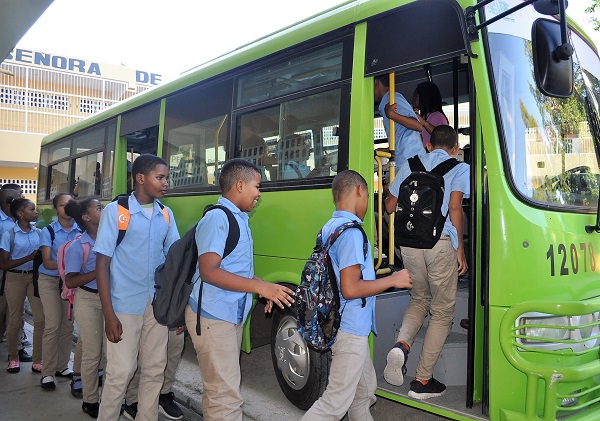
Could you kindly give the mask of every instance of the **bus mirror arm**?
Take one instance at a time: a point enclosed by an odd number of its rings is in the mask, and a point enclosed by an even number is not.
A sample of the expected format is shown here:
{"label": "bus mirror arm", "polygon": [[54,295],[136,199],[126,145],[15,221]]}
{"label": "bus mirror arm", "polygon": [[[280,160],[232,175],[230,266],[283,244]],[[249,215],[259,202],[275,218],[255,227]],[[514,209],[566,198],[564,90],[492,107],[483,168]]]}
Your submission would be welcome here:
{"label": "bus mirror arm", "polygon": [[598,201],[598,205],[597,216],[596,225],[586,225],[584,230],[588,233],[594,233],[592,232],[600,233],[600,198]]}

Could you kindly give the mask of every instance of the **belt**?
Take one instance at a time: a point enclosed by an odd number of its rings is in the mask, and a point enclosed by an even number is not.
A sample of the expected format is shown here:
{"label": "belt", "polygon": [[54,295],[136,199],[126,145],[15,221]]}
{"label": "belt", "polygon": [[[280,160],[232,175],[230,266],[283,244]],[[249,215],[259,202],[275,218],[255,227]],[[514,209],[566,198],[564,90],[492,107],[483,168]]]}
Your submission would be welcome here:
{"label": "belt", "polygon": [[80,288],[83,290],[88,292],[97,294],[99,290],[91,288],[84,285],[79,287]]}
{"label": "belt", "polygon": [[16,273],[25,274],[33,273],[33,270],[23,270],[9,269],[8,272]]}

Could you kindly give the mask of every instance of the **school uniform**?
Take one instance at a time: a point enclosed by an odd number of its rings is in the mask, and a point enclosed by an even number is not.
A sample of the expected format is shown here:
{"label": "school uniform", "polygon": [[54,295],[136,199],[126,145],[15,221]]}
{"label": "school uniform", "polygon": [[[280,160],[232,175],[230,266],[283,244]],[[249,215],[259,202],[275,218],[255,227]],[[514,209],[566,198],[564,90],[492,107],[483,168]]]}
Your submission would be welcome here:
{"label": "school uniform", "polygon": [[[6,299],[4,294],[0,295],[0,341],[4,337],[8,324],[8,309]],[[5,213],[0,209],[0,238],[3,233],[14,225],[14,220]],[[0,282],[4,275],[4,271],[0,269]],[[1,285],[0,288],[4,288]]]}
{"label": "school uniform", "polygon": [[[340,270],[359,264],[363,279],[375,280],[375,273],[371,256],[371,247],[369,243],[366,258],[363,249],[363,234],[357,229],[348,229],[343,232],[330,249],[329,253],[340,293],[341,323],[334,343],[331,348],[332,358],[327,387],[324,393],[305,414],[302,419],[307,421],[322,420],[339,421],[347,411],[349,420],[373,420],[369,409],[376,401],[375,392],[377,387],[376,374],[370,356],[368,337],[371,331],[376,333],[375,318],[375,296],[365,298],[364,307],[362,298],[346,300],[341,293]],[[325,242],[336,228],[345,223],[355,221],[363,223],[358,217],[350,212],[337,210],[322,229],[322,237]]]}
{"label": "school uniform", "polygon": [[[33,364],[42,363],[42,346],[45,320],[42,304],[39,297],[34,296],[33,271],[33,261],[28,261],[6,272],[5,294],[8,307],[9,319],[7,333],[7,340],[9,360],[19,360],[18,352],[22,337],[21,330],[25,296],[30,302],[34,320],[33,345]],[[39,229],[33,228],[27,233],[22,230],[18,224],[14,224],[12,228],[3,233],[0,242],[0,248],[8,252],[12,261],[29,255],[40,247],[40,238]],[[10,230],[14,230],[14,244],[11,244],[11,238]]]}
{"label": "school uniform", "polygon": [[[413,286],[410,292],[411,300],[404,315],[397,341],[405,341],[411,347],[427,313],[431,315],[417,369],[417,378],[427,380],[432,377],[433,371],[451,327],[454,313],[458,275],[457,250],[459,242],[457,231],[448,215],[440,239],[432,249],[421,249],[401,247],[401,252],[404,265],[411,275]],[[462,191],[464,199],[470,196],[469,165],[461,163],[447,173],[444,177],[445,188],[441,211],[444,215],[448,214],[451,192]],[[442,149],[435,149],[430,153],[420,158],[424,166],[428,171],[451,157]],[[400,167],[396,176],[389,189],[391,194],[398,198],[401,183],[411,172],[408,162]]]}
{"label": "school uniform", "polygon": [[[60,297],[62,285],[56,269],[48,269],[42,264],[39,268],[39,274],[38,285],[45,316],[45,328],[43,338],[43,367],[42,376],[54,376],[57,371],[62,371],[68,368],[73,338],[73,321],[68,318],[69,303]],[[75,238],[80,232],[76,222],[67,232],[58,221],[54,221],[49,225],[54,229],[55,237],[53,242],[47,226],[41,232],[41,246],[51,248],[51,259],[56,263],[58,250],[62,244]]]}
{"label": "school uniform", "polygon": [[[206,421],[219,420],[242,420],[242,399],[240,391],[241,377],[239,358],[243,327],[252,306],[252,294],[225,290],[206,282],[202,283],[202,301],[200,307],[201,336],[196,334],[197,313],[199,309],[198,298],[201,280],[197,265],[193,279],[194,285],[186,311],[186,325],[196,351],[204,386],[203,399],[203,416]],[[226,271],[248,279],[254,278],[253,242],[248,222],[250,217],[226,198],[221,197],[217,203],[228,208],[233,214],[239,226],[240,232],[239,242],[231,253],[221,261],[221,268]],[[198,247],[198,255],[213,252],[223,257],[229,227],[228,218],[222,210],[214,209],[206,214],[199,223],[196,230],[196,240]]]}
{"label": "school uniform", "polygon": [[[415,155],[425,155],[426,151],[421,140],[420,132],[412,130],[399,123],[395,123],[395,137],[394,141],[395,146],[396,166],[397,168],[409,158]],[[401,94],[396,92],[395,95],[395,102],[397,105],[396,113],[409,118],[413,118],[418,122],[418,117],[408,102]],[[390,120],[385,113],[385,107],[390,101],[390,95],[389,91],[383,97],[378,108],[383,119],[383,123],[385,130],[389,137]]]}
{"label": "school uniform", "polygon": [[[96,280],[95,279],[76,289],[73,307],[73,313],[79,329],[78,345],[81,349],[80,364],[73,363],[75,372],[81,373],[83,392],[83,401],[87,403],[94,403],[99,402],[98,384],[99,380],[98,371],[106,343],[106,336],[104,332],[104,321],[101,304],[99,299]],[[65,252],[65,273],[83,274],[95,271],[96,263],[96,254],[91,249],[96,242],[85,231]],[[83,244],[89,244],[90,252],[85,263],[83,261],[84,253]]]}
{"label": "school uniform", "polygon": [[138,364],[139,353],[140,379],[137,420],[150,420],[155,421],[158,417],[158,400],[163,381],[166,358],[166,352],[168,329],[158,323],[154,317],[151,303],[154,296],[154,274],[156,267],[163,263],[169,248],[179,237],[172,210],[168,209],[170,223],[166,221],[156,199],[148,214],[132,193],[128,200],[130,216],[129,226],[121,243],[116,247],[118,232],[118,203],[114,202],[108,204],[102,213],[97,237],[93,251],[111,257],[110,266],[110,287],[112,306],[123,327],[122,340],[117,343],[107,342],[107,364],[98,420],[117,420],[125,392]]}

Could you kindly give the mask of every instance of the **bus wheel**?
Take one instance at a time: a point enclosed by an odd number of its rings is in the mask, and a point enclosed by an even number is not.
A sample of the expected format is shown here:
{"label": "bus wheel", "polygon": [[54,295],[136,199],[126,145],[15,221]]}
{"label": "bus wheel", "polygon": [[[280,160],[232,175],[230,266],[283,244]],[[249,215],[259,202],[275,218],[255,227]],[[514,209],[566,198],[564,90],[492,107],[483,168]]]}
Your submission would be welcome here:
{"label": "bus wheel", "polygon": [[273,365],[279,385],[288,400],[301,409],[306,410],[322,395],[326,388],[331,358],[330,352],[319,353],[307,347],[306,343],[298,332],[295,314],[295,309],[288,309],[282,310],[274,306],[271,334],[271,352]]}

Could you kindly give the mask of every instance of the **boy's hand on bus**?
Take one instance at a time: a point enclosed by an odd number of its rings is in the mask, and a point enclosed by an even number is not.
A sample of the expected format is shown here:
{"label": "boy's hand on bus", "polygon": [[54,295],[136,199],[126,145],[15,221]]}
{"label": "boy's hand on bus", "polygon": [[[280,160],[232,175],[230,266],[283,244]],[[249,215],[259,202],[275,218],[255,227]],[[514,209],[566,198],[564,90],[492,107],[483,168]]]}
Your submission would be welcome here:
{"label": "boy's hand on bus", "polygon": [[392,112],[394,113],[392,114],[397,114],[397,103],[391,104],[387,103],[384,108],[386,116],[391,119]]}
{"label": "boy's hand on bus", "polygon": [[407,269],[403,269],[393,273],[388,277],[392,280],[394,288],[405,289],[412,289],[412,281],[409,273]]}
{"label": "boy's hand on bus", "polygon": [[122,339],[122,335],[123,331],[122,326],[120,321],[116,315],[113,317],[105,317],[105,329],[106,335],[108,340],[114,343],[119,343]]}
{"label": "boy's hand on bus", "polygon": [[273,301],[271,300],[267,300],[265,306],[265,314],[271,312],[273,307]]}
{"label": "boy's hand on bus", "polygon": [[466,258],[465,253],[463,248],[459,248],[457,251],[458,269],[458,275],[460,276],[466,274],[468,267]]}
{"label": "boy's hand on bus", "polygon": [[273,301],[270,306],[272,309],[272,304],[274,303],[283,310],[285,306],[290,307],[295,302],[294,298],[295,292],[289,288],[285,286],[277,284],[273,284],[268,282],[263,281],[261,286],[261,290],[258,295],[267,299],[267,304],[265,310],[269,307],[269,301]]}

